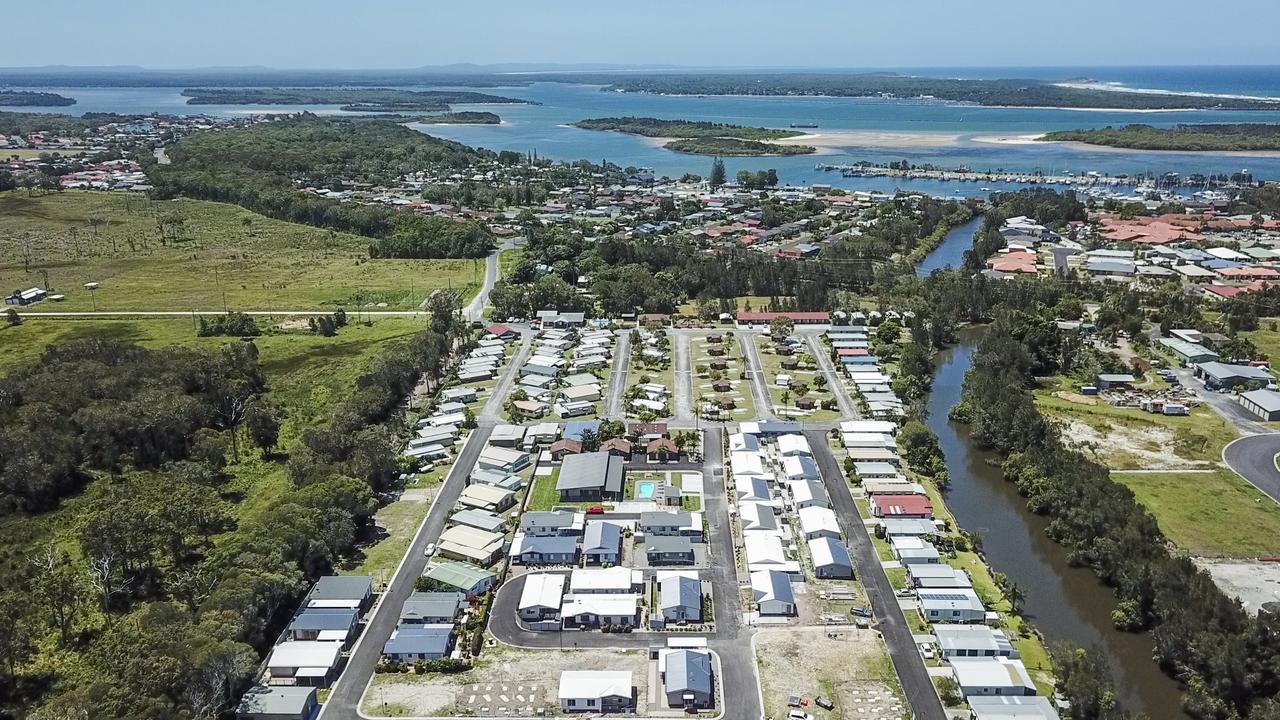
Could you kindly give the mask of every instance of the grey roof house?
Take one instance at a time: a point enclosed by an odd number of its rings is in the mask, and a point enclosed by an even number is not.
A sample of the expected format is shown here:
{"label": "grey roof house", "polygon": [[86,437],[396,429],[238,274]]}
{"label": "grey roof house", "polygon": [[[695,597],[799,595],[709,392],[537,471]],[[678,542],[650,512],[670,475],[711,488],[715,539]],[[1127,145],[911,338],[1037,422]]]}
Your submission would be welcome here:
{"label": "grey roof house", "polygon": [[665,655],[665,668],[663,674],[663,686],[669,707],[704,709],[714,706],[713,672],[710,654],[704,651],[682,649],[670,652]]}
{"label": "grey roof house", "polygon": [[616,565],[621,562],[622,554],[622,532],[620,526],[611,522],[597,521],[587,524],[582,543],[582,553],[587,564],[594,564],[603,565],[607,564]]}
{"label": "grey roof house", "polygon": [[659,585],[659,608],[664,620],[668,622],[678,622],[683,621],[702,622],[702,604],[701,583],[697,578],[682,574],[673,573],[661,578]]}
{"label": "grey roof house", "polygon": [[236,712],[236,720],[312,720],[318,713],[319,708],[316,695],[316,688],[292,686],[256,686],[247,691],[241,700]]}
{"label": "grey roof house", "polygon": [[562,463],[556,485],[560,500],[568,502],[610,500],[618,500],[622,499],[624,466],[623,459],[605,452],[598,451],[567,456]]}
{"label": "grey roof house", "polygon": [[673,565],[690,565],[696,562],[691,540],[687,537],[681,536],[656,536],[658,537],[647,538],[645,544],[645,551],[648,564],[652,566]]}
{"label": "grey roof house", "polygon": [[455,622],[466,604],[466,596],[460,592],[415,592],[405,601],[400,613],[400,624],[451,624]]}

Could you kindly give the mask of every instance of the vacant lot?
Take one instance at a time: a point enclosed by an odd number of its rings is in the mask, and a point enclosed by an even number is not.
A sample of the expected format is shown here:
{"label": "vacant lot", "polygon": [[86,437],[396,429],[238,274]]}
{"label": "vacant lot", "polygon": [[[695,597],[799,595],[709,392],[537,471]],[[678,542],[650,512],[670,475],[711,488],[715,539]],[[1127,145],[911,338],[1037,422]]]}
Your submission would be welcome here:
{"label": "vacant lot", "polygon": [[[820,719],[867,720],[882,718],[905,718],[910,715],[900,692],[897,679],[882,641],[874,631],[844,626],[836,628],[808,628],[764,629],[759,631],[755,639],[756,654],[764,697],[766,717],[786,717],[788,695],[797,694],[810,699],[806,711]],[[814,706],[813,698],[822,694],[836,703],[832,712]]]}
{"label": "vacant lot", "polygon": [[1155,517],[1165,535],[1183,550],[1197,556],[1241,558],[1280,553],[1280,507],[1230,470],[1219,468],[1207,473],[1135,473],[1115,472],[1111,477],[1130,488],[1138,499]]}
{"label": "vacant lot", "polygon": [[1136,408],[1117,408],[1091,398],[1064,392],[1062,386],[1054,385],[1035,393],[1036,404],[1052,418],[1062,421],[1068,426],[1063,438],[1108,467],[1128,469],[1185,468],[1203,468],[1220,461],[1222,448],[1237,437],[1235,430],[1213,410],[1205,406],[1194,409],[1190,416],[1167,416],[1148,413]]}
{"label": "vacant lot", "polygon": [[[434,289],[453,288],[470,297],[483,281],[483,260],[368,260],[369,239],[270,219],[231,205],[199,201],[155,201],[120,193],[67,192],[29,196],[23,191],[0,192],[0,286],[6,290],[46,285],[67,298],[59,303],[45,302],[35,309],[49,311],[109,310],[273,309],[292,310],[369,307],[382,303],[391,308],[412,309]],[[94,299],[82,286],[90,281],[102,284]]]}
{"label": "vacant lot", "polygon": [[601,650],[527,650],[498,645],[484,650],[475,668],[467,672],[451,675],[377,674],[364,697],[360,708],[364,714],[372,716],[494,716],[532,717],[541,709],[553,709],[558,713],[558,690],[560,673],[564,670],[631,670],[638,700],[638,714],[646,715],[648,706],[648,660],[645,653],[638,651]]}

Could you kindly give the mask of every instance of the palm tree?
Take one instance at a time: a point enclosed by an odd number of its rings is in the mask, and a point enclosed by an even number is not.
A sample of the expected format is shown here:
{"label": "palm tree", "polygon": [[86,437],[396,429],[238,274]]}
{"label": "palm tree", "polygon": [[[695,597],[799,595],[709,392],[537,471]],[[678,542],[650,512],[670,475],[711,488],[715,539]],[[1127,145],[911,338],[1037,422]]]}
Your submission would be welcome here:
{"label": "palm tree", "polygon": [[1020,614],[1022,606],[1026,598],[1026,594],[1024,588],[1016,582],[1010,582],[1005,589],[1005,594],[1011,606],[1011,611],[1015,614]]}

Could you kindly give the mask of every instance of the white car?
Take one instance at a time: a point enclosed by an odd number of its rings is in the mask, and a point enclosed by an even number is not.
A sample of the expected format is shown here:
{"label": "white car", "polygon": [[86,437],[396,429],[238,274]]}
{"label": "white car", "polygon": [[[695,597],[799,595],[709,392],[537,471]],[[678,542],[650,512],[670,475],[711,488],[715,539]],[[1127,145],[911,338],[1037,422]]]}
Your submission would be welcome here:
{"label": "white car", "polygon": [[795,709],[791,709],[788,713],[788,720],[813,720],[813,716],[801,710]]}
{"label": "white car", "polygon": [[926,659],[934,659],[935,655],[934,649],[931,643],[920,643],[920,649],[922,656]]}
{"label": "white car", "polygon": [[436,549],[435,543],[428,543],[424,550],[424,557],[431,557],[434,553]]}

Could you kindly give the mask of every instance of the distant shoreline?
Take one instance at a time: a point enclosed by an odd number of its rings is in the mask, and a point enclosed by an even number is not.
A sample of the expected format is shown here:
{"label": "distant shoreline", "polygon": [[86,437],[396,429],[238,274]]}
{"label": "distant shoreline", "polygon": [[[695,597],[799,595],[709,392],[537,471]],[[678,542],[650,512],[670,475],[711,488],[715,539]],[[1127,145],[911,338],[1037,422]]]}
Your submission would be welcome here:
{"label": "distant shoreline", "polygon": [[1044,140],[1046,133],[1006,136],[978,136],[967,139],[972,142],[995,145],[1055,145],[1081,150],[1115,153],[1169,154],[1180,155],[1272,158],[1280,158],[1280,150],[1247,150],[1235,151],[1150,149],[1128,148],[1074,141]]}

